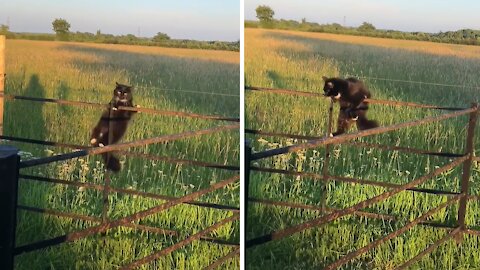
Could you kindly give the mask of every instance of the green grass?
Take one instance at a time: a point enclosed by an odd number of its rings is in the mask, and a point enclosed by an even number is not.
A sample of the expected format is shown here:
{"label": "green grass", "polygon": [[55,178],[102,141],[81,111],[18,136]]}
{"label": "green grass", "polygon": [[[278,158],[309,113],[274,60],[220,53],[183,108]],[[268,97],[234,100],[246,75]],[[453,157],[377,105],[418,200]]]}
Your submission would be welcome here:
{"label": "green grass", "polygon": [[[217,93],[227,95],[238,95],[239,83],[238,53],[156,48],[146,48],[127,46],[76,44],[55,42],[9,41],[7,43],[7,74],[6,93],[10,94],[104,103],[108,103],[116,81],[135,86],[134,102],[142,107],[235,117],[239,117],[239,98],[235,97],[167,91],[161,89],[179,89]],[[122,227],[109,230],[105,236],[100,235],[17,256],[15,260],[16,269],[114,269],[167,247],[231,215],[228,211],[208,209],[189,205],[180,205],[141,220],[140,224],[178,231],[178,236],[149,233]],[[4,135],[87,145],[91,130],[102,113],[98,109],[17,101],[6,101]],[[178,197],[207,187],[211,184],[233,176],[235,172],[121,156],[124,169],[111,177],[112,186]],[[239,132],[234,130],[137,148],[136,152],[232,165],[239,165]],[[102,191],[21,180],[19,188],[19,204],[101,217],[102,209]],[[123,141],[130,141],[228,124],[224,122],[138,113],[132,120]],[[96,224],[18,210],[17,246],[79,230]],[[207,266],[231,251],[232,247],[196,241],[191,244],[140,268],[143,269],[199,269]],[[104,184],[104,168],[100,157],[90,156],[21,170],[22,173],[74,181]],[[108,218],[114,220],[158,205],[166,201],[112,193],[109,197]],[[239,182],[201,197],[199,201],[239,206]],[[73,151],[69,149],[3,141],[2,144],[12,144],[21,149],[23,159],[46,156]],[[210,236],[230,241],[239,242],[239,222],[232,222],[216,230]],[[226,269],[239,269],[239,259],[231,259],[222,266]]]}
{"label": "green grass", "polygon": [[[472,102],[479,101],[479,87],[478,72],[480,63],[479,59],[443,55],[434,50],[424,53],[377,46],[337,42],[333,39],[315,38],[314,33],[307,37],[284,32],[246,29],[245,37],[245,85],[294,89],[321,93],[323,86],[321,76],[357,76],[417,81],[466,86],[457,88],[368,79],[364,79],[374,98],[415,102],[445,106],[469,107]],[[247,252],[247,269],[320,269],[345,255],[399,228],[404,224],[445,201],[447,197],[415,193],[405,191],[364,210],[372,212],[396,215],[405,221],[392,222],[348,216],[331,223],[295,234],[282,240],[251,248]],[[246,91],[246,128],[285,133],[320,136],[326,134],[328,101],[324,99]],[[422,156],[397,152],[390,152],[367,148],[363,149],[345,145],[335,145],[332,150],[332,156],[328,170],[330,174],[385,182],[404,184],[450,162],[448,158]],[[467,116],[446,121],[419,126],[365,138],[360,141],[457,153],[463,153],[465,149]],[[413,257],[446,234],[446,230],[417,226],[406,233],[368,252],[345,265],[340,269],[392,269]],[[321,183],[312,179],[256,172],[252,172],[250,190],[251,197],[315,205],[319,205],[322,200]],[[467,236],[460,247],[450,240],[412,266],[411,269],[480,269],[479,237]],[[320,217],[320,212],[252,204],[248,218],[247,239]],[[322,173],[325,149],[319,148],[257,161],[253,165],[306,172]],[[326,198],[329,207],[344,208],[384,192],[384,188],[334,182],[328,182]],[[383,127],[443,113],[438,111],[416,109],[408,107],[395,107],[372,105],[369,114],[370,118],[378,120]],[[459,191],[461,168],[455,168],[428,181],[420,187]],[[292,139],[248,135],[256,152],[302,142]],[[434,215],[431,220],[455,225],[457,206],[452,206]],[[468,204],[467,225],[478,228],[479,203],[473,201]],[[480,164],[476,163],[473,169],[471,181],[471,194],[480,194]],[[477,125],[475,144],[477,153],[480,149],[480,138]]]}

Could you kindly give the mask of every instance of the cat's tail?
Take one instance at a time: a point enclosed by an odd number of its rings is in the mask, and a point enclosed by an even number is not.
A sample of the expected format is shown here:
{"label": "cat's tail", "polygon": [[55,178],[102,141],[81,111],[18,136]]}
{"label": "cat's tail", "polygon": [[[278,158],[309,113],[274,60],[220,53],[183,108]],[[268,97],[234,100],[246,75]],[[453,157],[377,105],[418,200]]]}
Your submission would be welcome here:
{"label": "cat's tail", "polygon": [[110,153],[104,153],[103,156],[104,162],[107,169],[114,172],[119,172],[121,169],[121,165],[119,160],[117,157]]}
{"label": "cat's tail", "polygon": [[364,130],[378,127],[379,125],[377,121],[373,120],[368,120],[365,114],[360,114],[356,123],[359,130]]}

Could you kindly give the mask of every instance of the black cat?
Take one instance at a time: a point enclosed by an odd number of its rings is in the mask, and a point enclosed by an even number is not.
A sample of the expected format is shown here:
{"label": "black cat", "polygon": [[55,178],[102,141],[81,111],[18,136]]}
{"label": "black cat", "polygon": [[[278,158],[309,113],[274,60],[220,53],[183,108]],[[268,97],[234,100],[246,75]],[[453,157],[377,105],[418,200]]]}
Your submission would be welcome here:
{"label": "black cat", "polygon": [[[113,92],[113,97],[109,104],[109,108],[103,112],[99,121],[92,131],[90,142],[92,146],[101,147],[118,142],[122,137],[127,129],[128,123],[135,111],[118,110],[118,106],[134,107],[132,93],[133,87],[116,83],[116,87]],[[107,169],[112,171],[117,172],[121,169],[121,165],[117,157],[111,154],[105,153],[103,157]]]}
{"label": "black cat", "polygon": [[338,101],[340,104],[340,110],[337,125],[337,131],[332,134],[332,136],[343,134],[350,128],[351,124],[355,122],[359,130],[363,130],[378,127],[378,123],[376,121],[367,119],[366,115],[368,108],[368,104],[364,100],[371,97],[371,94],[366,87],[363,82],[355,78],[342,79],[338,78],[328,78],[323,75],[324,85],[324,95],[331,97],[334,101]]}

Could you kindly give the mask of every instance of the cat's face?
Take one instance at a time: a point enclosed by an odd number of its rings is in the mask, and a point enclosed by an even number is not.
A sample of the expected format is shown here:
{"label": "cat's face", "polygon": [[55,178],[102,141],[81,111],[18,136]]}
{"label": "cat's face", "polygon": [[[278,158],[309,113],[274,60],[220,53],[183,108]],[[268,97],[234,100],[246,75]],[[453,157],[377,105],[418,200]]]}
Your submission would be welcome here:
{"label": "cat's face", "polygon": [[325,84],[324,85],[323,92],[324,90],[324,96],[326,96],[331,97],[336,99],[340,98],[340,94],[338,89],[335,87],[334,83],[335,83],[333,79],[330,78],[330,79],[324,76],[321,78],[323,79]]}
{"label": "cat's face", "polygon": [[132,93],[133,87],[116,83],[116,87],[113,92],[114,98],[116,101],[125,102],[132,100]]}

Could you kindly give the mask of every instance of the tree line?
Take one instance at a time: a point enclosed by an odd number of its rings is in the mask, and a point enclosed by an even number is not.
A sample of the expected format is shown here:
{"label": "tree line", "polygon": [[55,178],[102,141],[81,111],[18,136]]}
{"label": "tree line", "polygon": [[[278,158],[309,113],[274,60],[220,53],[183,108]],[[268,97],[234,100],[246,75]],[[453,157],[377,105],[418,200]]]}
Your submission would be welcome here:
{"label": "tree line", "polygon": [[25,39],[32,40],[55,41],[92,42],[91,43],[119,44],[166,47],[197,49],[226,50],[231,51],[240,51],[240,41],[233,42],[223,41],[203,41],[184,39],[172,39],[167,33],[158,32],[154,37],[138,37],[132,34],[122,35],[105,34],[98,30],[94,33],[84,32],[71,32],[70,29],[71,25],[67,20],[59,18],[52,21],[52,29],[56,34],[40,33],[17,33],[9,31],[9,26],[5,25],[0,25],[0,35],[5,35],[9,39]]}
{"label": "tree line", "polygon": [[256,8],[256,17],[260,20],[256,21],[245,21],[245,27],[254,28],[264,28],[313,32],[320,32],[364,36],[398,39],[425,41],[444,43],[462,44],[469,45],[480,45],[480,30],[466,29],[461,30],[435,33],[417,32],[406,32],[394,30],[387,30],[377,29],[373,24],[366,22],[357,27],[347,27],[337,23],[327,24],[320,24],[308,21],[304,18],[299,21],[292,20],[276,19],[273,17],[275,13],[269,6],[261,5]]}

